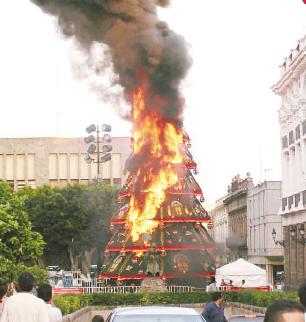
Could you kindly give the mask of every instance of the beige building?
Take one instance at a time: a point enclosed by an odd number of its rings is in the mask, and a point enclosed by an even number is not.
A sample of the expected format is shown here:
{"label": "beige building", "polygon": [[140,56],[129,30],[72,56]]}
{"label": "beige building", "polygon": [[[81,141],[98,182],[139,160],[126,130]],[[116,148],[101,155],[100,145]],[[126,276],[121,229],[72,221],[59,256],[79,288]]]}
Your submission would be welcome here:
{"label": "beige building", "polygon": [[[84,143],[83,138],[2,138],[0,141],[0,180],[7,181],[10,185],[16,189],[22,188],[26,185],[33,187],[37,187],[44,184],[57,185],[64,185],[68,183],[81,183],[86,184],[97,178],[97,163],[91,163],[89,164],[85,162],[84,158],[88,146]],[[126,137],[114,137],[111,144],[113,148],[111,153],[112,157],[111,161],[102,164],[100,174],[102,182],[112,184],[123,185],[125,178],[124,173],[124,165],[131,151],[130,146],[130,138]]]}
{"label": "beige building", "polygon": [[241,258],[247,259],[247,197],[249,189],[253,188],[253,182],[252,178],[248,174],[245,179],[241,179],[239,175],[235,176],[232,180],[231,184],[228,189],[228,195],[224,198],[223,203],[227,206],[228,216],[228,236],[226,240],[226,245],[230,250],[230,254],[229,259],[231,262]]}
{"label": "beige building", "polygon": [[281,202],[281,181],[265,181],[248,190],[247,203],[247,227],[248,231],[247,236],[248,260],[266,270],[267,274],[267,280],[269,284],[280,284],[283,274],[284,268],[283,264],[284,258],[283,259],[284,252],[282,247],[274,242],[272,232],[275,231],[280,238],[282,235],[282,218],[278,214]]}

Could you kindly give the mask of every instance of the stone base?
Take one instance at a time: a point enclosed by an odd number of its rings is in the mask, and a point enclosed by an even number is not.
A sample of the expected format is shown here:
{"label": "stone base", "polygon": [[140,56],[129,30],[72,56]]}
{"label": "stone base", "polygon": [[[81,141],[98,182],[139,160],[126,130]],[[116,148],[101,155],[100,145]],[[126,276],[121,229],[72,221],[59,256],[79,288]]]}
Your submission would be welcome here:
{"label": "stone base", "polygon": [[141,283],[139,292],[146,293],[153,293],[168,292],[167,287],[162,280],[163,279],[157,278],[151,278],[151,277],[143,280]]}

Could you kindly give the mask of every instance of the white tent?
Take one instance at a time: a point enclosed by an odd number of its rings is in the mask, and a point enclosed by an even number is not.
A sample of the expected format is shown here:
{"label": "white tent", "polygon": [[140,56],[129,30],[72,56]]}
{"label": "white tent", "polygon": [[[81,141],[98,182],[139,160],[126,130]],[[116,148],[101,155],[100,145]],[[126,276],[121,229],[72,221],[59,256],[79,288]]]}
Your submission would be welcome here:
{"label": "white tent", "polygon": [[220,285],[222,278],[227,283],[232,280],[234,286],[241,286],[242,280],[245,280],[245,287],[258,287],[267,285],[266,270],[263,269],[241,258],[240,259],[216,269],[216,279],[217,285]]}

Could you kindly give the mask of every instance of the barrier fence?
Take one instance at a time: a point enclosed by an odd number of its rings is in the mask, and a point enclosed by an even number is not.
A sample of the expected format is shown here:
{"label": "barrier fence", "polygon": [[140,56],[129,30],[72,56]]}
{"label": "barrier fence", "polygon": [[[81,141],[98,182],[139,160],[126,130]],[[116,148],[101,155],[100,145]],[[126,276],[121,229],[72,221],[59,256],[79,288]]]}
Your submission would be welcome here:
{"label": "barrier fence", "polygon": [[[118,294],[129,293],[135,293],[139,292],[140,288],[140,286],[87,286],[89,285],[77,288],[73,287],[69,288],[70,287],[62,288],[53,288],[53,294],[83,294],[104,293],[114,293]],[[167,286],[168,292],[173,293],[192,292],[194,289],[194,287],[186,286]]]}

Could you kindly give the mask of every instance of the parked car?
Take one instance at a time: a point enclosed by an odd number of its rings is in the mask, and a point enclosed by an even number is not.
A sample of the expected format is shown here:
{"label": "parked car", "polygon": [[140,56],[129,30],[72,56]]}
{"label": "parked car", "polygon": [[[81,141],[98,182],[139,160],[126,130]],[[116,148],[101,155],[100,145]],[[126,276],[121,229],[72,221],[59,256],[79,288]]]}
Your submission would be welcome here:
{"label": "parked car", "polygon": [[227,320],[230,322],[263,322],[264,320],[264,315],[260,314],[247,314],[243,315],[237,315],[233,316]]}
{"label": "parked car", "polygon": [[148,306],[142,307],[127,307],[117,308],[113,310],[107,318],[106,322],[207,322],[197,311],[191,308],[176,307]]}

